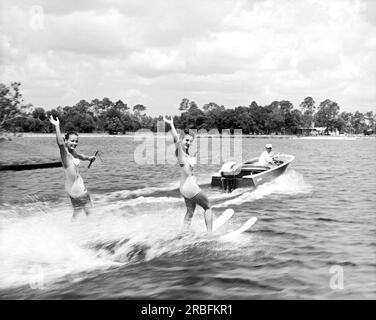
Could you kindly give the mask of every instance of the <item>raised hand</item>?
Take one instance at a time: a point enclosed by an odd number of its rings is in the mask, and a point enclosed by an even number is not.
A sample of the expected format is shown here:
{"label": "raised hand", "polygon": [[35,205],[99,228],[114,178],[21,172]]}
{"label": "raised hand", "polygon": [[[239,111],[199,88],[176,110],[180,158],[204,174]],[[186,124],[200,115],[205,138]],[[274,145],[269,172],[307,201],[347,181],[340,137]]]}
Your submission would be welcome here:
{"label": "raised hand", "polygon": [[54,119],[52,115],[51,115],[49,119],[50,123],[56,126],[59,126],[59,120],[57,116],[56,120]]}
{"label": "raised hand", "polygon": [[[167,117],[168,116],[163,116],[163,120],[168,124],[170,125],[171,129],[171,133],[173,137],[174,143],[178,143],[179,141],[179,137],[173,122],[172,116],[171,115],[169,120]],[[181,148],[181,145],[180,146]]]}
{"label": "raised hand", "polygon": [[171,115],[169,120],[167,117],[168,116],[163,116],[163,120],[167,123],[170,124],[174,123],[173,122]]}

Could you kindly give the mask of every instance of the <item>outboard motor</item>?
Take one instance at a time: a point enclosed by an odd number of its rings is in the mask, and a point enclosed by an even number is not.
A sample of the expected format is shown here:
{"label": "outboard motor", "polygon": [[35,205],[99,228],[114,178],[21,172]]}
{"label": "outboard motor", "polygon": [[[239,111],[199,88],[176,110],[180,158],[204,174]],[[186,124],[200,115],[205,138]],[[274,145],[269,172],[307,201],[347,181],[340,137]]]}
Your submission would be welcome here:
{"label": "outboard motor", "polygon": [[224,164],[223,165],[220,170],[222,186],[223,190],[226,191],[230,192],[236,188],[236,176],[240,173],[241,169],[241,165],[240,165],[233,161],[231,161]]}

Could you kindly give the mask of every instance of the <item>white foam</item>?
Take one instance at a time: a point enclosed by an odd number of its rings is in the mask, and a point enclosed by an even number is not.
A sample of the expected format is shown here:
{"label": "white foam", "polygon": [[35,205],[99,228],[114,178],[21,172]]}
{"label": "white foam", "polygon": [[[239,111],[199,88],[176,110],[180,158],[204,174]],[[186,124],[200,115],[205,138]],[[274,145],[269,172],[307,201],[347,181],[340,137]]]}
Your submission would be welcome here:
{"label": "white foam", "polygon": [[153,194],[159,192],[166,192],[176,190],[180,187],[178,182],[169,183],[164,185],[160,187],[149,187],[133,190],[123,190],[112,192],[108,194],[104,195],[93,195],[93,199],[98,203],[107,203],[108,201],[128,199],[128,198],[133,197],[145,196]]}
{"label": "white foam", "polygon": [[[182,228],[185,209],[178,213],[172,208],[165,205],[157,206],[152,210],[139,207],[136,214],[129,214],[115,205],[103,208],[96,208],[95,213],[90,218],[82,217],[75,222],[70,223],[71,209],[52,209],[46,214],[41,214],[37,209],[32,216],[26,217],[18,216],[10,218],[1,217],[0,252],[0,288],[29,284],[39,277],[43,280],[44,287],[62,277],[80,274],[86,274],[96,269],[106,268],[133,262],[128,258],[129,253],[135,250],[135,246],[145,248],[143,259],[149,260],[166,253],[170,254],[179,252],[201,240],[193,233],[188,236],[180,236]],[[201,232],[203,223],[201,216],[193,218],[192,229]],[[105,248],[109,244],[115,244],[112,251]],[[135,200],[131,200],[135,206]]]}
{"label": "white foam", "polygon": [[[144,248],[144,259],[148,260],[166,254],[172,254],[181,252],[204,241],[213,241],[216,237],[203,237],[205,227],[202,210],[197,210],[192,220],[191,233],[181,236],[184,215],[186,210],[183,199],[179,197],[148,197],[144,194],[152,194],[161,190],[175,188],[175,184],[158,188],[146,188],[128,192],[124,191],[119,192],[121,199],[112,199],[116,193],[112,193],[101,202],[94,201],[93,215],[88,218],[84,217],[73,223],[70,222],[72,210],[68,203],[50,204],[43,202],[25,204],[21,206],[2,205],[0,212],[0,287],[5,287],[29,284],[40,276],[46,286],[62,277],[80,274],[86,274],[96,269],[107,268],[133,262],[127,256],[138,247]],[[291,170],[274,181],[261,186],[252,192],[239,189],[230,194],[213,195],[221,200],[236,197],[216,206],[218,207],[229,207],[233,205],[256,200],[272,194],[296,194],[310,192],[310,187],[298,172]],[[134,196],[142,193],[142,196],[129,199],[130,194]],[[106,250],[106,245],[113,245],[111,250]]]}
{"label": "white foam", "polygon": [[296,194],[307,193],[311,192],[312,188],[310,185],[305,182],[303,176],[295,170],[290,170],[279,177],[272,182],[263,184],[257,187],[255,190],[247,192],[242,191],[239,196],[234,199],[229,200],[214,206],[219,208],[224,207],[229,207],[235,205],[239,205],[248,202],[250,202],[261,199],[272,194],[292,195]]}

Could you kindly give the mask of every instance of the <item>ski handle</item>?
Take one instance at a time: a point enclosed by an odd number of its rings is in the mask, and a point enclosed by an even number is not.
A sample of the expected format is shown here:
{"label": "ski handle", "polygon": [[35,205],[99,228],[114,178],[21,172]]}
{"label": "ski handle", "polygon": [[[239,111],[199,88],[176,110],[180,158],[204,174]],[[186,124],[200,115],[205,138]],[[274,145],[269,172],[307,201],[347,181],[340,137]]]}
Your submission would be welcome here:
{"label": "ski handle", "polygon": [[[94,160],[90,160],[90,162],[88,166],[88,168],[90,168]],[[94,155],[96,157],[97,156],[99,151],[97,150]]]}

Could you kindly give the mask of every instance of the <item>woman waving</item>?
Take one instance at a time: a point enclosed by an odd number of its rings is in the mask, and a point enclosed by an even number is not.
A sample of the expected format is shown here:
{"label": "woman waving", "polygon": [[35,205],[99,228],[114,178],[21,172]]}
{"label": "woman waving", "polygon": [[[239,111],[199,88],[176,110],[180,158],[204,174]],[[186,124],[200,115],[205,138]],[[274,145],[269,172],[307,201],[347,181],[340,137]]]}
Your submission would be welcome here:
{"label": "woman waving", "polygon": [[187,131],[183,131],[179,138],[176,130],[174,126],[172,118],[168,119],[164,116],[163,120],[171,126],[171,131],[176,148],[176,154],[180,168],[180,191],[186,203],[187,211],[184,220],[185,227],[189,227],[194,212],[197,204],[205,210],[204,215],[206,227],[208,232],[212,232],[213,219],[209,201],[205,193],[199,187],[193,174],[193,168],[197,161],[195,157],[189,154],[189,149],[195,137]]}
{"label": "woman waving", "polygon": [[78,143],[78,134],[75,132],[67,132],[64,140],[61,136],[59,118],[54,119],[52,114],[49,119],[51,123],[55,126],[56,132],[56,139],[60,152],[62,163],[66,173],[65,188],[66,191],[70,197],[74,211],[72,218],[74,220],[82,209],[88,216],[90,213],[90,209],[92,206],[90,196],[78,171],[78,166],[81,160],[94,161],[96,157],[94,156],[89,157],[78,153],[76,150]]}

